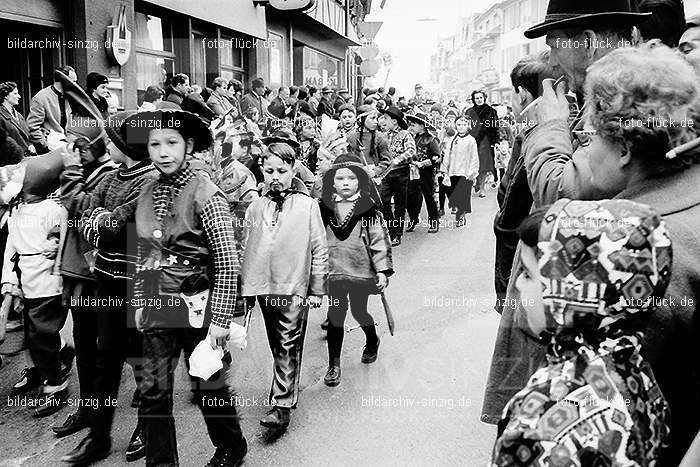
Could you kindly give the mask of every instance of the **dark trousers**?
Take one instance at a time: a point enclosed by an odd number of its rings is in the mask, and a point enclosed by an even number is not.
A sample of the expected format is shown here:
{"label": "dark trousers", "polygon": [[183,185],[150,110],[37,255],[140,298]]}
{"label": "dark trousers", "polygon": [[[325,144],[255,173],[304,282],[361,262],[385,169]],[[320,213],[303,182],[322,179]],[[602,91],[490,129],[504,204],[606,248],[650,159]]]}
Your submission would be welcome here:
{"label": "dark trousers", "polygon": [[[141,393],[139,416],[142,424],[146,451],[146,466],[175,466],[179,465],[173,407],[174,373],[182,351],[186,362],[196,345],[207,336],[208,328],[199,329],[189,328],[154,328],[143,331],[143,376],[140,387]],[[202,412],[210,439],[214,447],[235,448],[242,443],[243,438],[233,396],[226,382],[226,370],[215,373],[208,381],[190,377],[196,402]],[[182,311],[173,309],[174,314]]]}
{"label": "dark trousers", "polygon": [[269,399],[271,405],[289,408],[295,408],[297,404],[302,361],[303,347],[307,323],[309,306],[307,301],[295,302],[292,296],[265,295],[258,297],[264,320],[269,344],[274,361],[272,382]]}
{"label": "dark trousers", "polygon": [[494,269],[494,285],[497,299],[495,309],[498,313],[502,313],[503,309],[503,304],[506,297],[508,284],[511,276],[513,263],[516,251],[518,239],[517,235],[509,235],[496,233],[496,245]]}
{"label": "dark trousers", "polygon": [[428,220],[438,220],[438,210],[435,198],[435,176],[432,168],[425,168],[420,170],[420,179],[409,181],[407,199],[407,208],[409,217],[412,221],[417,222],[422,205],[423,199],[425,199],[426,207],[428,214]]}
{"label": "dark trousers", "polygon": [[450,187],[447,187],[443,185],[442,181],[444,177],[438,177],[439,195],[439,209],[444,212],[445,202],[448,197],[449,197]]}
{"label": "dark trousers", "polygon": [[329,365],[339,367],[344,335],[344,326],[349,304],[352,315],[365,333],[367,344],[375,344],[377,340],[376,330],[374,320],[367,310],[369,292],[366,286],[350,283],[346,281],[329,281],[329,300],[328,317],[330,324],[327,337],[329,360]]}
{"label": "dark trousers", "polygon": [[[407,165],[406,167],[393,170],[383,179],[380,188],[380,194],[383,206],[383,214],[388,225],[389,232],[392,238],[402,237],[406,211],[407,195],[410,169]],[[394,202],[394,208],[392,212],[391,205],[392,197]]]}
{"label": "dark trousers", "polygon": [[457,209],[456,216],[458,217],[466,213],[471,213],[471,193],[473,182],[465,177],[463,176],[451,176],[450,179],[451,184],[449,198],[451,207],[455,207]]}
{"label": "dark trousers", "polygon": [[83,305],[96,297],[96,281],[83,280],[63,275],[63,302],[66,309],[70,308],[73,319],[73,336],[75,348],[77,373],[80,390],[80,398],[86,401],[94,398],[93,384],[94,380],[94,369],[96,364],[97,344],[97,315],[91,307]]}
{"label": "dark trousers", "polygon": [[118,395],[123,364],[127,359],[132,366],[137,386],[141,379],[142,342],[143,338],[135,327],[133,319],[128,319],[126,296],[133,282],[123,279],[116,279],[100,275],[97,284],[97,297],[101,306],[93,312],[96,318],[96,343],[95,365],[92,370],[93,376],[92,392],[97,401],[97,406],[91,416],[91,432],[96,437],[110,437],[114,415],[115,406],[104,402],[116,399]]}
{"label": "dark trousers", "polygon": [[59,357],[59,352],[61,348],[61,340],[59,332],[65,323],[67,316],[67,309],[62,306],[62,299],[61,295],[42,298],[24,298],[24,327],[25,337],[30,355],[43,383],[45,380],[48,385],[61,385],[64,380],[61,369],[61,361]]}

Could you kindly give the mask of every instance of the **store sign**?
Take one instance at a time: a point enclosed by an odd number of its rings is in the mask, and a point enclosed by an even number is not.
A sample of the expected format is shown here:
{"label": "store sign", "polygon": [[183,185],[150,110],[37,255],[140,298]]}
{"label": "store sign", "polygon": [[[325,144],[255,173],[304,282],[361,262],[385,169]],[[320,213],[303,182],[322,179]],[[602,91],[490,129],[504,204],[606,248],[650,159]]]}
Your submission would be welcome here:
{"label": "store sign", "polygon": [[126,5],[121,5],[115,20],[114,24],[107,27],[105,42],[105,48],[109,59],[122,67],[129,59],[131,51],[131,31],[127,28],[126,21]]}
{"label": "store sign", "polygon": [[278,10],[287,11],[303,11],[307,10],[311,8],[315,5],[316,1],[314,0],[269,0],[269,5],[274,8]]}

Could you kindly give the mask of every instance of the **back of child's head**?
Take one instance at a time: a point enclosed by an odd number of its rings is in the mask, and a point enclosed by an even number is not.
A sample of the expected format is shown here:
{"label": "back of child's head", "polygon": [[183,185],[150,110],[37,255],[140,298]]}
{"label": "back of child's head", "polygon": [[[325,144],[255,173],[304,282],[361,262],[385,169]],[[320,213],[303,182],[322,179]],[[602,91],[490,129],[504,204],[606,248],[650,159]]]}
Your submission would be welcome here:
{"label": "back of child's head", "polygon": [[625,200],[577,201],[562,199],[548,208],[536,211],[524,220],[517,232],[524,244],[535,249],[543,285],[544,306],[548,321],[558,330],[599,325],[604,318],[618,319],[649,312],[664,294],[670,280],[672,261],[671,241],[664,223],[649,206]]}
{"label": "back of child's head", "polygon": [[261,156],[261,159],[263,163],[271,157],[275,156],[282,160],[285,163],[291,166],[295,165],[296,157],[296,152],[289,144],[281,142],[274,142],[276,143],[269,144],[263,152]]}

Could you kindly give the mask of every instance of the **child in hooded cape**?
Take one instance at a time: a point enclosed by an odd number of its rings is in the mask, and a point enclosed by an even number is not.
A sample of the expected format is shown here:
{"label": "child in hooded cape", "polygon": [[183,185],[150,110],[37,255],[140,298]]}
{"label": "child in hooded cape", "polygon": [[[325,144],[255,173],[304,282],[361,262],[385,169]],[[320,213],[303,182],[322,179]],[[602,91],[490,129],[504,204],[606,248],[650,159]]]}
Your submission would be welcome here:
{"label": "child in hooded cape", "polygon": [[388,286],[388,279],[393,273],[391,240],[382,215],[370,192],[372,182],[365,167],[358,157],[347,155],[338,157],[323,177],[323,188],[320,203],[321,213],[327,235],[329,251],[329,276],[328,289],[329,301],[328,318],[330,322],[327,339],[328,343],[329,365],[323,382],[329,386],[337,386],[340,382],[340,359],[344,333],[344,326],[349,304],[353,315],[367,338],[361,360],[364,364],[376,361],[380,341],[376,332],[374,320],[367,310],[368,297],[372,294],[378,294]]}

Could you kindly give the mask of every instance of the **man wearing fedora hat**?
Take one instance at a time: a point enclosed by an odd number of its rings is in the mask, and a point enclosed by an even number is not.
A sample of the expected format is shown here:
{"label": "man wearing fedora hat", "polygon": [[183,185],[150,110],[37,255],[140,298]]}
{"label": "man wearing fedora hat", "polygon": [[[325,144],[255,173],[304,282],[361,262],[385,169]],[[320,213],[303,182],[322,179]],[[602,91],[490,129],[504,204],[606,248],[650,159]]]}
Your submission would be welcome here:
{"label": "man wearing fedora hat", "polygon": [[[590,188],[591,172],[586,155],[572,136],[572,130],[583,128],[583,108],[579,110],[573,121],[569,123],[571,110],[566,90],[567,86],[576,94],[579,103],[583,102],[583,87],[588,67],[615,49],[632,45],[633,26],[647,20],[650,14],[634,12],[628,0],[550,0],[544,20],[524,32],[525,36],[532,39],[546,35],[546,41],[550,48],[549,64],[555,73],[565,75],[566,80],[553,89],[553,80],[544,80],[541,100],[534,111],[538,124],[523,142],[522,150],[529,184],[533,198],[533,208],[543,207],[563,197],[574,199],[602,199],[606,196]],[[497,423],[507,401],[523,386],[538,364],[544,360],[544,348],[527,337],[518,327],[516,317],[522,314],[517,307],[505,306],[488,377],[481,419],[488,423]],[[517,274],[512,274],[507,288],[506,303],[516,296],[515,281]]]}
{"label": "man wearing fedora hat", "polygon": [[333,91],[329,86],[324,86],[321,91],[321,98],[317,107],[316,113],[319,117],[325,114],[332,119],[334,116],[333,101],[332,103],[331,98]]}
{"label": "man wearing fedora hat", "polygon": [[409,181],[407,200],[407,208],[409,216],[409,223],[405,232],[412,232],[418,223],[418,218],[424,197],[428,214],[429,228],[428,233],[437,233],[439,227],[437,203],[435,199],[435,173],[440,161],[440,148],[438,140],[434,135],[436,129],[430,121],[428,116],[422,112],[405,116],[410,125],[410,131],[414,135],[417,153],[411,165],[415,167],[419,175],[417,179]]}
{"label": "man wearing fedora hat", "polygon": [[[416,154],[416,147],[414,137],[407,131],[408,125],[401,110],[393,105],[381,111],[382,115],[380,124],[386,133],[389,144],[389,151],[392,158],[391,164],[385,173],[378,176],[382,179],[380,190],[380,194],[384,211],[384,216],[387,223],[392,240],[392,246],[399,246],[404,229],[404,220],[406,212],[407,194],[410,171],[409,162],[413,160]],[[394,209],[392,210],[392,197],[394,201]]]}

